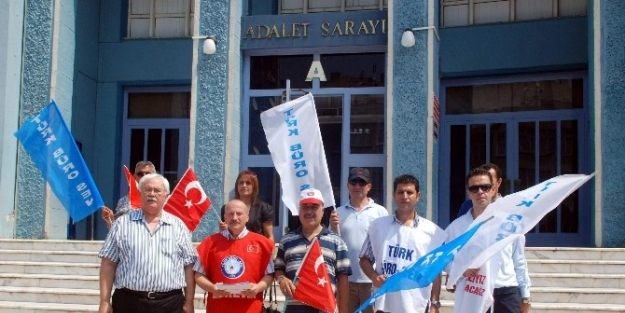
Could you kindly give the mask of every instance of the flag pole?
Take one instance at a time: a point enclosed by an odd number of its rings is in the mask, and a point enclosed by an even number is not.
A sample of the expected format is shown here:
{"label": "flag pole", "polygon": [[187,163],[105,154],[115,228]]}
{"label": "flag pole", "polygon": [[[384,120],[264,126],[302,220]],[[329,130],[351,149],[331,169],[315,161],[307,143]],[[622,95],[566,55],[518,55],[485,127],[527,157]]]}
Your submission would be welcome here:
{"label": "flag pole", "polygon": [[[288,296],[285,296],[285,302],[284,300],[283,310],[282,308],[281,313],[285,313],[286,311],[288,300],[289,300],[292,298]],[[296,276],[293,281],[293,283],[296,287],[298,281],[298,277]]]}
{"label": "flag pole", "polygon": [[213,211],[215,216],[217,217],[217,220],[223,222],[220,215],[217,213],[215,209],[211,209],[214,207],[211,203],[211,207],[207,210],[212,211]]}

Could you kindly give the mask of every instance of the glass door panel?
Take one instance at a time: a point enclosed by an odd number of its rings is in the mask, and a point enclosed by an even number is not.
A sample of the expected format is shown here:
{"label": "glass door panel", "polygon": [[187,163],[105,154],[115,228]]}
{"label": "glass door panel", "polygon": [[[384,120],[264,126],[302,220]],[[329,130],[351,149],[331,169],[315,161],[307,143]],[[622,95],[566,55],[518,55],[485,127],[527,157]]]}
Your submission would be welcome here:
{"label": "glass door panel", "polygon": [[[499,191],[503,196],[520,191],[561,174],[579,173],[579,163],[578,148],[579,142],[578,119],[564,119],[546,120],[509,118],[494,122],[472,123],[449,126],[449,182],[447,186],[449,198],[449,223],[456,218],[460,207],[466,199],[466,188],[465,175],[473,168],[486,163],[494,163],[502,169],[503,181]],[[559,245],[563,246],[578,245],[584,235],[580,233],[581,214],[588,215],[588,212],[580,212],[580,192],[576,191],[542,219],[536,227],[527,234],[528,244],[542,246]]]}

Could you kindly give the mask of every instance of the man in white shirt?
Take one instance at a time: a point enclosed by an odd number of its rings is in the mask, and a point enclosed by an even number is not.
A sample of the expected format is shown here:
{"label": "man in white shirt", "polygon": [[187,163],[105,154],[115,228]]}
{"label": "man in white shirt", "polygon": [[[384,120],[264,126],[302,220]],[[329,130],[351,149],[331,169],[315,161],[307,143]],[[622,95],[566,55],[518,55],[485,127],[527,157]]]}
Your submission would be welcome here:
{"label": "man in white shirt", "polygon": [[[528,313],[531,307],[529,286],[530,282],[524,250],[525,238],[521,236],[504,248],[490,260],[492,266],[498,266],[491,272],[496,273],[493,294],[494,302],[493,307],[495,313]],[[481,215],[497,194],[493,187],[494,180],[489,170],[483,167],[472,169],[467,176],[467,193],[473,205],[469,211],[452,222],[445,230],[448,236],[447,241],[451,241],[466,232],[474,219]],[[463,275],[466,280],[473,281],[482,276],[478,269],[467,269]],[[462,306],[458,303],[454,303],[455,307]],[[462,289],[456,292],[463,292]]]}
{"label": "man in white shirt", "polygon": [[[360,266],[362,270],[372,282],[374,289],[379,287],[385,282],[387,278],[415,262],[420,258],[440,246],[446,239],[446,233],[432,222],[422,217],[417,214],[416,205],[420,198],[419,183],[415,176],[409,175],[400,175],[394,180],[393,195],[397,207],[394,214],[376,219],[370,226],[360,254]],[[438,277],[433,283],[426,287],[387,293],[376,300],[375,309],[377,313],[438,313],[441,305],[439,300],[441,285],[441,281]]]}
{"label": "man in white shirt", "polygon": [[[375,203],[372,198],[368,198],[368,193],[372,186],[369,169],[356,167],[350,170],[347,187],[350,197],[349,201],[344,205],[339,207],[331,214],[331,229],[340,235],[347,245],[349,258],[352,265],[352,275],[348,277],[349,283],[349,299],[348,306],[349,312],[353,312],[363,304],[371,295],[372,284],[371,281],[358,266],[360,258],[360,251],[367,235],[367,231],[371,222],[379,217],[388,215],[387,209]],[[365,313],[373,313],[373,309],[371,306],[362,311]]]}

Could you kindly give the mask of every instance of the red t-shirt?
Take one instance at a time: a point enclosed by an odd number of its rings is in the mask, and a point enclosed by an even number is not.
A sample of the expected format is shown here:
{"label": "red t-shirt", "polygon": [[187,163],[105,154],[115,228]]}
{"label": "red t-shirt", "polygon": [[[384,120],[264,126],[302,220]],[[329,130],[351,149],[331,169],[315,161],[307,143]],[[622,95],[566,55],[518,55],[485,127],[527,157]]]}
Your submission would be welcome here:
{"label": "red t-shirt", "polygon": [[[242,239],[229,240],[220,233],[214,234],[208,237],[198,246],[197,251],[207,277],[213,283],[232,284],[246,282],[257,283],[263,278],[270,259],[273,248],[273,242],[265,237],[249,231]],[[226,298],[213,298],[212,293],[208,293],[206,313],[229,312],[254,313],[262,312],[263,302],[262,293],[257,294],[256,298],[251,299],[236,295]]]}

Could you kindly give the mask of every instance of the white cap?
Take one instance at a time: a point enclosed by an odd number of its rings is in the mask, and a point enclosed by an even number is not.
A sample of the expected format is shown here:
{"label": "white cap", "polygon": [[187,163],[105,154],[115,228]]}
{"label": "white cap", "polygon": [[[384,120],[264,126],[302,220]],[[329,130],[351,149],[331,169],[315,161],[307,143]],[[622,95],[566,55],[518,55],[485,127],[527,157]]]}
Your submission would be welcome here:
{"label": "white cap", "polygon": [[300,205],[305,204],[314,204],[323,205],[324,202],[323,197],[320,191],[316,189],[306,189],[301,192],[300,199]]}

